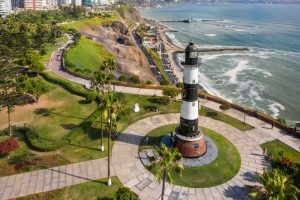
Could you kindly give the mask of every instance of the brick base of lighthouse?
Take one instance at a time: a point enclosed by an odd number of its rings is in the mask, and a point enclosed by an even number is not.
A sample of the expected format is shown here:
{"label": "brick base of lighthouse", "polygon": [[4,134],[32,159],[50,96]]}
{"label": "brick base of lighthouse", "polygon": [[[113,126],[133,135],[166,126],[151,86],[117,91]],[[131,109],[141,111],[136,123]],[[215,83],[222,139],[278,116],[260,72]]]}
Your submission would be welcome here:
{"label": "brick base of lighthouse", "polygon": [[201,133],[198,135],[194,137],[186,137],[182,135],[177,133],[178,132],[176,129],[176,134],[175,145],[178,149],[178,150],[182,155],[183,157],[188,158],[196,158],[201,156],[205,154],[207,149],[203,134]]}

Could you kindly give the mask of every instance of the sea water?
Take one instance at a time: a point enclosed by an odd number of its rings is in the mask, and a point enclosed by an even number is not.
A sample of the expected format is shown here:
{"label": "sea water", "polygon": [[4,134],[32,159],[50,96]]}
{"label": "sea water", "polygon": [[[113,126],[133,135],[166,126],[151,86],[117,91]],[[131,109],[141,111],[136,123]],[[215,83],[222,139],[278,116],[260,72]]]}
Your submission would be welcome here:
{"label": "sea water", "polygon": [[[196,22],[190,23],[175,22],[162,24],[181,32],[173,33],[168,33],[169,37],[177,44],[183,47],[187,45],[189,41],[193,40],[198,47],[247,47],[251,50],[247,52],[235,52],[200,54],[202,60],[202,64],[199,68],[199,76],[200,84],[210,93],[221,97],[235,103],[242,104],[261,111],[276,117],[284,118],[291,121],[300,121],[300,5],[243,4],[179,4],[181,5],[170,6],[158,9],[153,8],[141,10],[142,16],[154,19],[158,21],[167,20],[181,20],[191,18],[196,19]],[[182,55],[179,55],[177,59],[182,60]]]}

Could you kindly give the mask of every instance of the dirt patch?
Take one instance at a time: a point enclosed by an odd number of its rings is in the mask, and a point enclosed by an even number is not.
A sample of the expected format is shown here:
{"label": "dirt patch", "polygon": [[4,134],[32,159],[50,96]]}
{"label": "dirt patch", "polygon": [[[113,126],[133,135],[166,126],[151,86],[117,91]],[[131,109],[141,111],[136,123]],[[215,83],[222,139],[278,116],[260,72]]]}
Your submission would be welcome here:
{"label": "dirt patch", "polygon": [[[80,31],[83,35],[94,38],[94,42],[101,44],[110,52],[114,55],[120,67],[120,68],[115,71],[115,75],[117,78],[122,75],[129,77],[133,75],[139,76],[139,77],[142,82],[150,81],[154,83],[157,83],[150,70],[149,64],[145,56],[137,45],[130,31],[127,32],[123,26],[125,26],[123,22],[117,22],[114,26],[110,26],[106,23],[104,26],[90,27],[85,28]],[[122,42],[119,41],[121,37]]]}
{"label": "dirt patch", "polygon": [[[13,125],[21,125],[25,123],[29,124],[34,120],[36,115],[35,116],[34,111],[40,108],[45,108],[62,106],[63,102],[55,101],[49,101],[48,96],[44,95],[38,100],[40,101],[31,104],[27,104],[23,106],[15,106],[13,111],[11,115],[11,121]],[[0,130],[6,129],[8,125],[7,118],[7,110],[8,109],[4,108],[0,110]]]}

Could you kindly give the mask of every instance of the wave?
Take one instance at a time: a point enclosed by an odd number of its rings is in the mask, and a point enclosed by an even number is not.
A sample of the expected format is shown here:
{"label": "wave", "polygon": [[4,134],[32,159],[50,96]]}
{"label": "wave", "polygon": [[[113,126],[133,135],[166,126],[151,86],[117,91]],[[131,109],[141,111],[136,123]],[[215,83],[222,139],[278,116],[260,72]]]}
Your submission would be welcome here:
{"label": "wave", "polygon": [[281,104],[277,102],[273,101],[270,101],[273,103],[269,104],[269,105],[268,107],[271,112],[273,113],[272,116],[274,117],[278,117],[280,112],[280,111],[285,110],[285,107]]}
{"label": "wave", "polygon": [[206,36],[211,37],[215,37],[217,35],[215,34],[203,34]]}
{"label": "wave", "polygon": [[249,61],[247,60],[243,60],[239,61],[236,67],[224,73],[226,74],[223,74],[229,77],[229,83],[236,84],[237,84],[237,75],[241,72],[247,69],[248,68],[250,67],[248,65]]}
{"label": "wave", "polygon": [[164,33],[168,36],[166,37],[170,37],[169,38],[175,45],[179,47],[184,48],[184,46],[181,42],[177,40],[174,34],[175,33],[168,32]]}

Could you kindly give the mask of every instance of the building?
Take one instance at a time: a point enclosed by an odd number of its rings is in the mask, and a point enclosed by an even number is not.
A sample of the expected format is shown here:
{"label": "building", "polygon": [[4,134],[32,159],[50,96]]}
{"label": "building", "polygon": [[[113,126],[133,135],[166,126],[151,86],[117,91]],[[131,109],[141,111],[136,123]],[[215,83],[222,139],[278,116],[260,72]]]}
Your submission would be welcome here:
{"label": "building", "polygon": [[24,1],[22,0],[14,0],[10,1],[12,2],[12,9],[24,8]]}
{"label": "building", "polygon": [[24,9],[39,10],[49,10],[56,9],[58,8],[58,4],[57,0],[24,0]]}
{"label": "building", "polygon": [[184,87],[182,93],[182,99],[180,121],[180,126],[176,128],[175,141],[176,146],[183,157],[192,158],[198,157],[206,153],[206,146],[205,142],[204,137],[201,130],[198,126],[198,112],[199,108],[198,93],[198,54],[197,49],[194,43],[190,42],[185,51],[185,57],[183,77],[183,81]]}
{"label": "building", "polygon": [[82,0],[72,0],[72,5],[77,6],[82,6]]}
{"label": "building", "polygon": [[3,17],[4,17],[12,12],[12,9],[11,0],[0,0],[0,16]]}

